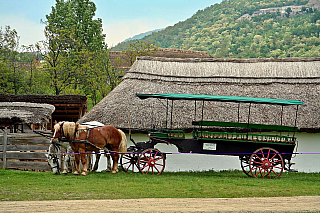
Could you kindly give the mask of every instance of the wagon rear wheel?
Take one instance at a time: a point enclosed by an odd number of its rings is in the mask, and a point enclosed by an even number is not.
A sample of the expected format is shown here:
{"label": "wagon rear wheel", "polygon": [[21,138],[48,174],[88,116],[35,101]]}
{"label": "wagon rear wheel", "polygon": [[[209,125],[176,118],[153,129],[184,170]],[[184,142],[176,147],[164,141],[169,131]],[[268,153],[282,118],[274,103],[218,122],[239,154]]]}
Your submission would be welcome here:
{"label": "wagon rear wheel", "polygon": [[139,158],[139,162],[138,163],[140,172],[144,174],[148,174],[150,173],[154,175],[154,174],[158,174],[158,175],[162,173],[165,167],[165,158],[164,156],[159,150],[155,149],[148,149],[144,151],[141,154]]}
{"label": "wagon rear wheel", "polygon": [[245,155],[240,157],[239,156],[241,167],[242,169],[245,174],[250,177],[253,177],[250,169],[250,155]]}
{"label": "wagon rear wheel", "polygon": [[139,161],[139,155],[135,153],[127,153],[122,156],[120,160],[121,168],[122,166],[123,171],[128,172],[139,172],[138,159]]}
{"label": "wagon rear wheel", "polygon": [[249,164],[251,173],[253,177],[260,178],[264,178],[266,177],[270,179],[278,178],[282,173],[284,168],[284,164],[283,159],[280,153],[274,149],[272,148],[262,148],[258,149],[251,155]]}

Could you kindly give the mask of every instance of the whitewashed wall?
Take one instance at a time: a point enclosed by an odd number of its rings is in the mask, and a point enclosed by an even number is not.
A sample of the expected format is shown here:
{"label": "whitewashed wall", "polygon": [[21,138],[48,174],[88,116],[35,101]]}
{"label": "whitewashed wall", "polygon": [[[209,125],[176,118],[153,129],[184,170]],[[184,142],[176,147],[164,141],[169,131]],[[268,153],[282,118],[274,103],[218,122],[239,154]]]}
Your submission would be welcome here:
{"label": "whitewashed wall", "polygon": [[[218,171],[221,170],[229,170],[234,169],[241,170],[239,158],[235,156],[202,155],[195,154],[191,154],[179,153],[176,147],[172,145],[158,144],[156,147],[162,152],[172,152],[178,154],[167,155],[166,165],[164,171],[191,171],[214,170]],[[314,172],[320,172],[320,133],[314,134],[301,133],[297,133],[296,136],[298,140],[297,152],[302,154],[298,154],[291,160],[296,164],[291,167],[300,172],[305,172],[309,173]],[[141,134],[136,134],[131,136],[135,142],[148,141],[148,136]],[[105,170],[106,166],[106,160],[104,156],[100,162],[98,171]],[[133,145],[127,134],[128,146]]]}

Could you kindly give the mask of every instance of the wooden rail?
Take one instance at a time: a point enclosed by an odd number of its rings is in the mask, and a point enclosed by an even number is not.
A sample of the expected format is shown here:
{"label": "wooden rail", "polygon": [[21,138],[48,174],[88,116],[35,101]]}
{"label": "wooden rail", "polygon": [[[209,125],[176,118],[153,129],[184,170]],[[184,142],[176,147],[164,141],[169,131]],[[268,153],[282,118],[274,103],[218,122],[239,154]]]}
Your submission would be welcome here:
{"label": "wooden rail", "polygon": [[273,125],[259,124],[245,123],[231,122],[213,121],[194,121],[193,120],[192,125],[203,126],[211,126],[228,127],[232,127],[232,128],[236,127],[254,129],[273,130],[283,131],[294,132],[295,132],[299,129],[296,127],[287,126],[279,125]]}
{"label": "wooden rail", "polygon": [[18,169],[31,170],[37,170],[50,171],[51,169],[48,164],[46,154],[48,150],[50,144],[50,140],[42,136],[33,133],[29,134],[25,134],[9,133],[3,132],[5,133],[0,134],[0,159],[3,159],[0,162],[0,168]]}
{"label": "wooden rail", "polygon": [[247,142],[268,143],[276,143],[291,144],[295,144],[296,139],[294,137],[277,135],[258,134],[250,133],[232,133],[220,132],[200,131],[193,131],[193,137],[197,139],[214,140],[232,141],[236,140],[240,142]]}

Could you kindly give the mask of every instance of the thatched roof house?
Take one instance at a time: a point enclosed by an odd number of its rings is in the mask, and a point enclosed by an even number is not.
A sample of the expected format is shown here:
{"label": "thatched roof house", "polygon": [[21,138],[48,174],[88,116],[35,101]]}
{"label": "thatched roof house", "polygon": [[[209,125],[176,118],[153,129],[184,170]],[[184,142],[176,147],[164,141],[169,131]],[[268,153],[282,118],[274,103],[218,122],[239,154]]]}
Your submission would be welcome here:
{"label": "thatched roof house", "polygon": [[0,102],[0,124],[18,124],[22,123],[33,124],[41,124],[45,122],[49,122],[51,118],[52,113],[54,112],[55,108],[53,105],[47,104],[40,104],[21,102]]}
{"label": "thatched roof house", "polygon": [[[136,93],[179,93],[236,96],[301,100],[306,104],[299,109],[297,126],[303,131],[320,131],[319,93],[320,89],[320,58],[251,59],[231,59],[195,58],[183,59],[173,58],[141,57],[134,64],[130,70],[123,78],[122,82],[107,96],[84,116],[79,120],[82,122],[94,120],[113,125],[126,130],[129,126],[129,110],[131,117],[131,128],[138,129],[150,128],[154,124],[156,128],[164,125],[162,121],[166,119],[165,100],[150,99],[142,100],[136,97]],[[247,122],[248,116],[248,104],[240,104],[240,115],[238,119],[238,103],[228,103],[206,102],[204,112],[204,120],[233,121]],[[174,105],[174,111],[172,128],[192,128],[191,121],[201,119],[201,102],[183,101],[176,101]],[[281,125],[281,106],[254,105],[251,110],[250,122],[254,123],[273,124]],[[295,108],[284,107],[282,124],[294,126]],[[197,111],[195,115],[194,108],[196,103]]]}
{"label": "thatched roof house", "polygon": [[[0,92],[0,102],[26,102],[33,103],[41,105],[42,104],[51,104],[56,108],[52,114],[52,120],[63,121],[67,120],[70,121],[76,121],[84,115],[87,111],[88,104],[86,96],[78,95],[21,95],[17,95],[1,94]],[[51,127],[49,124],[48,128],[51,129]]]}

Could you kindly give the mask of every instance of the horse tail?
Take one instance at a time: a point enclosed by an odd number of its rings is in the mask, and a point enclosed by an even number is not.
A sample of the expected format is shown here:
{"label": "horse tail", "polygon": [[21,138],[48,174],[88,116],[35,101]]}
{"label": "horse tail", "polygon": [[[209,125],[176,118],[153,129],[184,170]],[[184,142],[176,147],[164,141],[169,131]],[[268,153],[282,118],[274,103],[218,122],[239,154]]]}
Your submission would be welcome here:
{"label": "horse tail", "polygon": [[[120,144],[119,145],[119,152],[124,153],[128,152],[127,151],[127,141],[126,136],[124,132],[122,130],[118,129],[118,130],[121,134],[122,139],[121,140]],[[122,156],[125,154],[121,154]]]}

